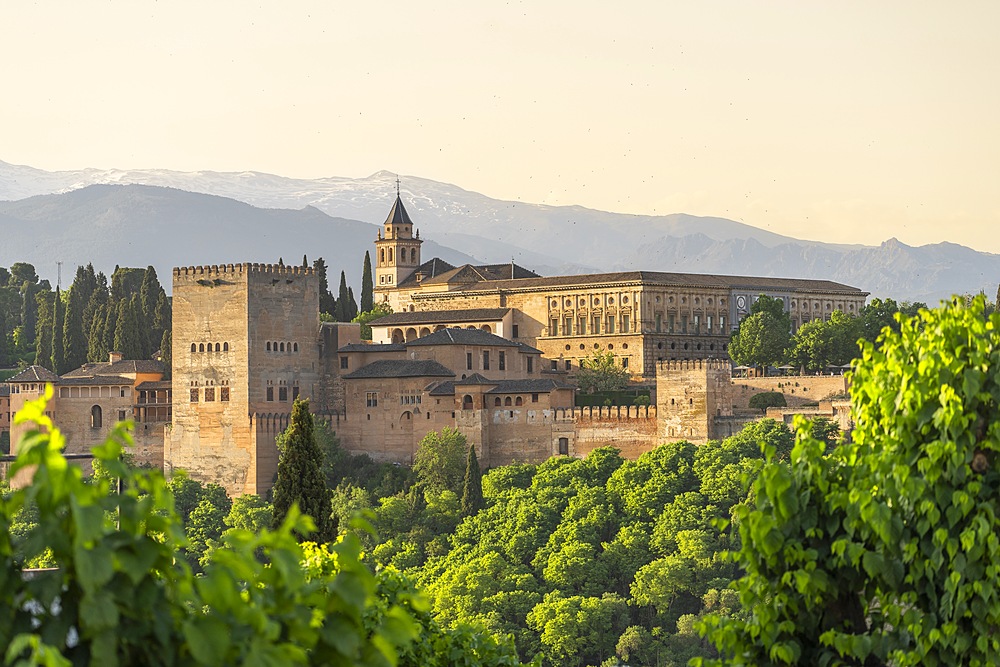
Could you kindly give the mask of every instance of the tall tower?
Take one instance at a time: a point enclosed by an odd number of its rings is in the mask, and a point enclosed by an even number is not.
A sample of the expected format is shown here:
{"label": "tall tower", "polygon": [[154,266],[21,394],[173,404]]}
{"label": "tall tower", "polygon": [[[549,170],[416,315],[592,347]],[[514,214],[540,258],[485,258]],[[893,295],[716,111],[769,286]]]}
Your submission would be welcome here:
{"label": "tall tower", "polygon": [[385,291],[394,289],[421,265],[420,248],[422,243],[402,202],[399,193],[399,184],[397,179],[397,196],[393,206],[383,226],[379,231],[376,243],[375,292],[385,295]]}
{"label": "tall tower", "polygon": [[279,265],[233,264],[173,269],[172,329],[173,409],[172,422],[165,431],[164,464],[167,475],[179,468],[187,471],[193,479],[221,484],[231,496],[249,493],[264,495],[271,488],[277,468],[276,435],[287,426],[293,399],[316,397],[319,386],[319,337],[318,280],[312,268]]}

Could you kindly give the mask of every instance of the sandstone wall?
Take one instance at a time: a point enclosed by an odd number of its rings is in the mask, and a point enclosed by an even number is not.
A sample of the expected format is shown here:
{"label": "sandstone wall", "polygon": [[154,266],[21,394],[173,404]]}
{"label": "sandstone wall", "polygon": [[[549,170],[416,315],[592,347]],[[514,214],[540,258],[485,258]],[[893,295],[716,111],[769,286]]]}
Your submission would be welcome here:
{"label": "sandstone wall", "polygon": [[749,399],[757,393],[775,391],[784,394],[788,407],[798,407],[808,403],[814,403],[834,395],[845,394],[848,389],[847,379],[844,375],[824,376],[805,375],[800,376],[765,377],[753,378],[732,378],[733,395],[732,400],[735,409],[748,408]]}

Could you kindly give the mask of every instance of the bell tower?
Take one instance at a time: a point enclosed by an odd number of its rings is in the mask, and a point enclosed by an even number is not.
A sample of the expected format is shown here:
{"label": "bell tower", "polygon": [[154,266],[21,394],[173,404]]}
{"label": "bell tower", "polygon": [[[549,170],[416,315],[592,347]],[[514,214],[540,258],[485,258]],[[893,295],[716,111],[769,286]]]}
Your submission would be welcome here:
{"label": "bell tower", "polygon": [[375,241],[376,251],[376,264],[374,282],[374,289],[376,294],[381,292],[385,297],[385,291],[395,289],[421,265],[420,248],[422,242],[401,200],[399,192],[399,182],[397,178],[397,196],[392,208]]}

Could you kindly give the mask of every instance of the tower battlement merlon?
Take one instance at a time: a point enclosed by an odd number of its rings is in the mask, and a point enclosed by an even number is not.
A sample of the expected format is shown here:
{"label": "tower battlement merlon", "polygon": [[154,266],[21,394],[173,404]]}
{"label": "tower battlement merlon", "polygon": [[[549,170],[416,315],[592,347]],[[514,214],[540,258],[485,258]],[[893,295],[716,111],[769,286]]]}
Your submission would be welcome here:
{"label": "tower battlement merlon", "polygon": [[314,267],[306,267],[275,264],[242,263],[238,264],[204,265],[173,268],[173,276],[175,280],[196,282],[200,280],[220,278],[241,279],[250,274],[263,274],[289,276],[315,276],[315,271]]}
{"label": "tower battlement merlon", "polygon": [[664,360],[657,363],[659,370],[669,372],[680,372],[704,370],[724,370],[731,369],[731,365],[728,360],[718,359],[687,359],[683,360]]}
{"label": "tower battlement merlon", "polygon": [[290,276],[315,276],[315,269],[312,267],[303,267],[298,265],[264,264],[253,263],[246,265],[248,273],[255,274],[259,273],[264,274]]}

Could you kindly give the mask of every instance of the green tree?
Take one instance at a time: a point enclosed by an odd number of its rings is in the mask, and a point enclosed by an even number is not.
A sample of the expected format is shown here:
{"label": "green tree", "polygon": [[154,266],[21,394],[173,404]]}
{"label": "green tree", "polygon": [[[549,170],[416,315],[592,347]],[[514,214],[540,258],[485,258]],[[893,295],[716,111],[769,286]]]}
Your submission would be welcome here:
{"label": "green tree", "polygon": [[37,318],[35,345],[35,363],[52,371],[52,350],[54,303],[54,293],[48,292],[41,292],[36,295],[37,313]]}
{"label": "green tree", "polygon": [[465,437],[457,429],[446,427],[438,432],[432,431],[422,438],[415,453],[413,468],[421,483],[434,492],[448,490],[456,494],[461,491],[466,467],[466,459],[469,446]]}
{"label": "green tree", "polygon": [[372,330],[368,323],[392,313],[392,309],[387,302],[380,302],[370,309],[358,314],[351,322],[361,323],[361,340],[372,340]]}
{"label": "green tree", "polygon": [[360,306],[360,311],[365,312],[372,311],[374,304],[374,287],[370,253],[366,250],[363,266],[362,286]]}
{"label": "green tree", "polygon": [[470,445],[466,466],[461,503],[461,516],[469,516],[475,514],[483,507],[482,474],[477,458],[474,445]]}
{"label": "green tree", "polygon": [[14,286],[22,286],[26,283],[34,284],[38,283],[39,279],[34,266],[32,264],[23,262],[17,262],[10,266],[9,274],[10,274],[9,282],[13,282]]}
{"label": "green tree", "polygon": [[777,391],[759,392],[749,398],[748,404],[749,408],[764,411],[770,407],[785,407],[787,404],[783,394]]}
{"label": "green tree", "polygon": [[75,288],[71,288],[68,294],[64,321],[62,338],[64,347],[64,366],[67,371],[78,368],[87,361],[87,338],[83,329],[84,289],[78,292]]}
{"label": "green tree", "polygon": [[297,505],[300,511],[313,518],[316,526],[316,538],[321,541],[331,541],[336,534],[337,528],[332,522],[332,509],[330,501],[330,492],[325,483],[323,472],[323,454],[316,441],[312,416],[309,411],[309,400],[297,399],[293,404],[289,427],[278,437],[279,459],[277,477],[272,493],[275,525],[280,525],[289,514],[293,505]]}
{"label": "green tree", "polygon": [[987,574],[1000,558],[1000,542],[992,536],[1000,529],[1000,478],[992,471],[1000,452],[1000,379],[994,371],[1000,361],[1000,313],[983,319],[984,299],[976,298],[970,307],[960,300],[901,323],[900,331],[883,331],[879,347],[866,341],[852,380],[851,392],[856,424],[851,440],[832,449],[812,436],[810,423],[799,421],[798,441],[787,464],[767,464],[754,484],[754,503],[735,513],[742,545],[736,562],[746,574],[736,583],[742,603],[753,615],[711,618],[703,628],[731,665],[786,664],[926,665],[993,664],[1000,651],[1000,638],[988,631],[1000,616],[1000,580]]}
{"label": "green tree", "polygon": [[155,317],[157,300],[162,289],[160,284],[154,267],[150,265],[144,271],[139,293],[139,300],[141,319],[146,326],[152,326]]}
{"label": "green tree", "polygon": [[160,361],[164,364],[165,379],[170,379],[171,375],[172,361],[172,333],[171,329],[165,329],[160,340]]}
{"label": "green tree", "polygon": [[348,305],[345,309],[345,315],[346,321],[352,321],[359,314],[358,306],[353,293],[353,288],[348,287]]}
{"label": "green tree", "polygon": [[780,363],[789,344],[791,335],[791,318],[784,310],[784,302],[779,298],[773,298],[761,294],[753,304],[749,315],[741,321],[736,331],[732,333],[729,345],[729,354],[731,359],[738,364],[756,367],[774,365]]}
{"label": "green tree", "polygon": [[341,322],[347,322],[354,318],[348,316],[350,309],[350,296],[346,280],[345,271],[341,271],[340,284],[334,316],[336,321]]}
{"label": "green tree", "polygon": [[113,350],[121,353],[124,359],[145,359],[149,356],[146,352],[148,345],[145,339],[147,333],[141,322],[140,307],[138,296],[134,296],[129,300],[123,300],[119,302],[118,315],[115,323],[114,344]]}
{"label": "green tree", "polygon": [[38,311],[39,307],[37,296],[39,292],[37,284],[26,282],[21,287],[22,304],[21,311],[21,319],[22,335],[26,341],[35,341],[37,337],[37,333],[36,329],[39,315]]}
{"label": "green tree", "polygon": [[51,370],[59,376],[71,369],[66,366],[64,343],[64,307],[58,285],[57,287],[53,303],[52,343],[51,344]]}
{"label": "green tree", "polygon": [[616,364],[613,352],[596,350],[580,362],[580,367],[576,375],[576,380],[581,391],[586,393],[619,391],[627,386],[631,375],[627,369]]}
{"label": "green tree", "polygon": [[314,260],[313,266],[319,282],[319,306],[320,312],[334,316],[336,309],[336,301],[329,289],[327,270],[327,266],[324,259],[321,257]]}

